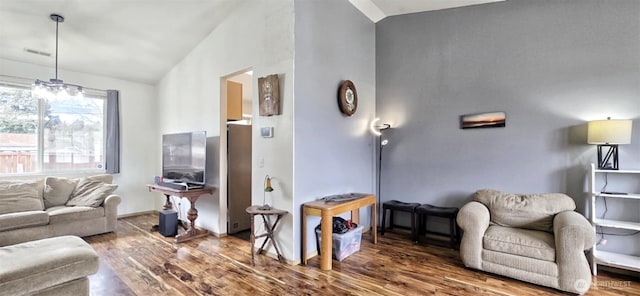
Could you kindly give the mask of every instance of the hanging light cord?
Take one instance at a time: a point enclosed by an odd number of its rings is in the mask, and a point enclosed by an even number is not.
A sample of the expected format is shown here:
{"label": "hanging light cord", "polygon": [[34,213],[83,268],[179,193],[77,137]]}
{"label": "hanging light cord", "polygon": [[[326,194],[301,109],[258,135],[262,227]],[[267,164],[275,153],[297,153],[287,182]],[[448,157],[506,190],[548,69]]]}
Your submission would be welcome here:
{"label": "hanging light cord", "polygon": [[58,15],[55,20],[56,24],[56,48],[55,67],[55,79],[57,82],[58,78],[58,29],[60,21],[60,17]]}
{"label": "hanging light cord", "polygon": [[57,83],[61,82],[58,78],[58,61],[59,41],[59,24],[64,21],[64,17],[60,15],[56,14],[51,14],[50,16],[51,20],[55,21],[56,23],[56,33],[55,54],[55,80],[54,78],[55,83]]}

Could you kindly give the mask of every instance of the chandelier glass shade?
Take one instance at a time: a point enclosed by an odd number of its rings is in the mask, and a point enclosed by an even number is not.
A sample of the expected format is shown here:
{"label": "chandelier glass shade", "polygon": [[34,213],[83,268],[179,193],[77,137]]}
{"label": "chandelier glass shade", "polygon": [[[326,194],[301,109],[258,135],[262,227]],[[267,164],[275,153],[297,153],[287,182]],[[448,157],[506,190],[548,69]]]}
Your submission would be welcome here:
{"label": "chandelier glass shade", "polygon": [[55,65],[55,78],[52,78],[47,81],[37,79],[32,86],[32,95],[40,98],[51,99],[59,97],[66,97],[73,96],[79,98],[84,98],[84,88],[78,85],[66,83],[62,80],[58,78],[58,27],[60,23],[64,22],[64,17],[57,14],[51,14],[50,17],[56,24],[56,42]]}
{"label": "chandelier glass shade", "polygon": [[32,89],[32,93],[34,96],[43,98],[50,99],[57,97],[63,97],[74,96],[78,98],[84,98],[84,90],[82,86],[71,84],[65,83],[61,80],[57,79],[51,79],[48,81],[36,80],[33,85]]}

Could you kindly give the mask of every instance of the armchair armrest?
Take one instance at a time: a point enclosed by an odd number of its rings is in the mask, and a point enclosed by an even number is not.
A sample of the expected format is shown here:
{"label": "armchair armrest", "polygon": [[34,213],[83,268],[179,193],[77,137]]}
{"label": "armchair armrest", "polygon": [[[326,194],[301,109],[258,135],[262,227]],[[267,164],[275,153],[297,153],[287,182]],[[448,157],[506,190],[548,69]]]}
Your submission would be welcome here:
{"label": "armchair armrest", "polygon": [[592,248],[595,242],[595,234],[591,223],[582,215],[574,211],[564,211],[555,215],[553,222],[553,227],[557,252],[570,252],[583,251]]}
{"label": "armchair armrest", "polygon": [[461,208],[456,219],[458,224],[464,231],[460,247],[461,258],[465,266],[478,269],[481,269],[481,263],[482,261],[481,254],[483,247],[483,237],[489,225],[490,215],[488,208],[479,202],[471,201]]}
{"label": "armchair armrest", "polygon": [[595,242],[595,233],[591,224],[585,217],[578,213],[573,211],[565,211],[557,214],[554,218],[553,226],[556,248],[556,260],[560,274],[559,281],[559,285],[561,290],[579,293],[584,293],[576,283],[580,280],[588,287],[591,282],[591,275],[588,261],[587,260],[584,251],[592,248]]}
{"label": "armchair armrest", "polygon": [[105,212],[106,220],[106,225],[107,231],[111,232],[116,231],[117,219],[117,208],[121,201],[121,197],[117,195],[110,195],[104,201],[103,205]]}

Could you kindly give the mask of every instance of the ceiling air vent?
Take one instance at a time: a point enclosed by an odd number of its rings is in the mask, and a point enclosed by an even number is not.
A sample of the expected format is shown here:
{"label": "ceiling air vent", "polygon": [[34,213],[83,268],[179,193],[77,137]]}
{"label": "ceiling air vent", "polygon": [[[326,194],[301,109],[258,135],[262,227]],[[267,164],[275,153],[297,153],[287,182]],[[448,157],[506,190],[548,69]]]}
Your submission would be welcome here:
{"label": "ceiling air vent", "polygon": [[28,48],[24,48],[24,52],[25,51],[29,53],[40,55],[48,57],[52,56],[51,55],[51,53],[40,51]]}

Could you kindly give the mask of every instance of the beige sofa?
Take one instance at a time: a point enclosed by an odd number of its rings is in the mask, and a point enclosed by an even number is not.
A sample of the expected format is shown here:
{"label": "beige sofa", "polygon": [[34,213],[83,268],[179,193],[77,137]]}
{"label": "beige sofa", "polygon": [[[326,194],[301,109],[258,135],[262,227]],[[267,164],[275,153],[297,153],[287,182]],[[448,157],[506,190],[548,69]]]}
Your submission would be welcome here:
{"label": "beige sofa", "polygon": [[121,200],[119,196],[112,194],[118,185],[111,184],[112,180],[112,175],[97,175],[89,177],[75,179],[56,177],[48,177],[37,180],[22,181],[12,180],[8,181],[0,180],[0,246],[4,246],[51,237],[66,235],[86,236],[116,231],[117,207]]}
{"label": "beige sofa", "polygon": [[457,222],[464,231],[460,249],[461,258],[465,266],[569,292],[581,294],[587,291],[591,284],[591,276],[588,262],[584,252],[593,246],[595,239],[593,228],[584,216],[574,211],[575,203],[569,196],[557,193],[549,194],[518,195],[492,190],[480,190],[475,193],[474,198],[459,211]]}

